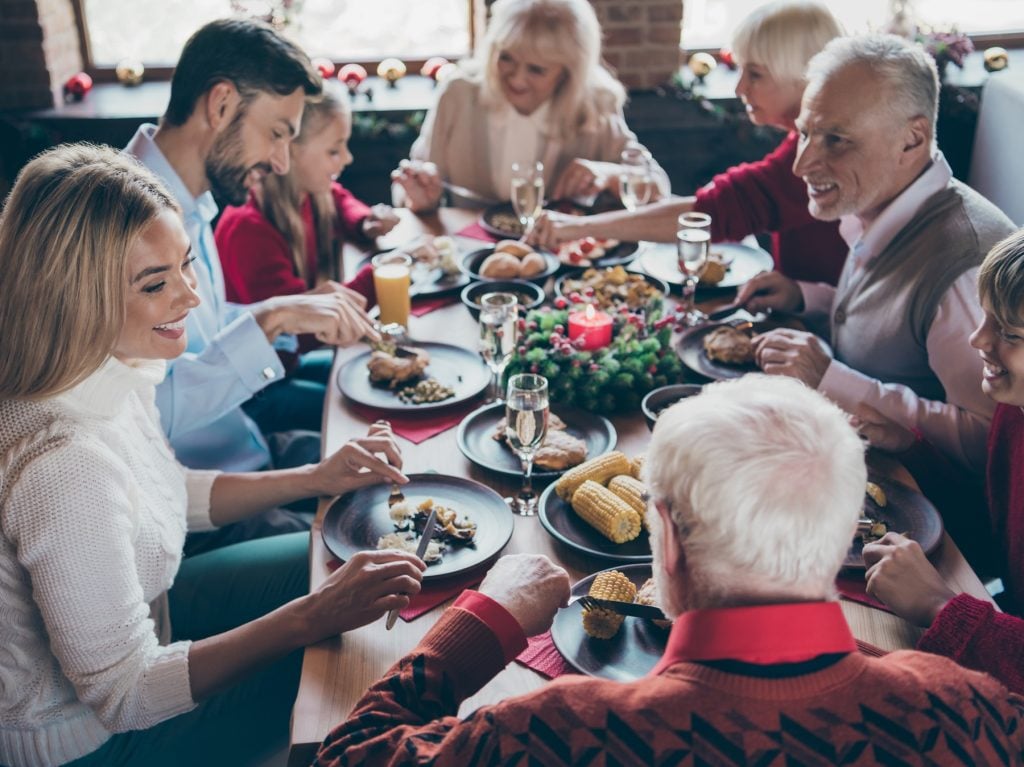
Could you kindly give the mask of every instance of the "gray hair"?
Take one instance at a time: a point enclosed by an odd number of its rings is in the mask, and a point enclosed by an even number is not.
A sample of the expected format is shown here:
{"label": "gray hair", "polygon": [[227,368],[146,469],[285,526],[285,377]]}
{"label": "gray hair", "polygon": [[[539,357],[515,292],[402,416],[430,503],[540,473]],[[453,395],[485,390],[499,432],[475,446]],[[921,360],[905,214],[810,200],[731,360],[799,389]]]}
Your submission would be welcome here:
{"label": "gray hair", "polygon": [[[654,500],[667,503],[687,564],[689,606],[727,605],[732,597],[751,593],[751,583],[774,592],[814,597],[833,596],[835,577],[849,549],[862,508],[867,476],[862,442],[839,407],[793,378],[750,374],[737,381],[707,385],[700,395],[683,400],[660,414],[644,464],[644,479]],[[649,520],[658,515],[649,509]]]}
{"label": "gray hair", "polygon": [[842,27],[826,6],[815,0],[778,0],[758,7],[741,20],[734,31],[732,42],[733,51],[741,65],[756,63],[764,66],[778,82],[802,82],[808,61],[831,40],[843,34]]}
{"label": "gray hair", "polygon": [[809,86],[819,86],[828,78],[846,67],[859,64],[868,67],[882,81],[879,96],[895,117],[908,120],[917,117],[929,118],[932,137],[934,141],[938,104],[939,81],[935,61],[921,46],[896,35],[869,34],[835,39],[809,62],[806,76]]}

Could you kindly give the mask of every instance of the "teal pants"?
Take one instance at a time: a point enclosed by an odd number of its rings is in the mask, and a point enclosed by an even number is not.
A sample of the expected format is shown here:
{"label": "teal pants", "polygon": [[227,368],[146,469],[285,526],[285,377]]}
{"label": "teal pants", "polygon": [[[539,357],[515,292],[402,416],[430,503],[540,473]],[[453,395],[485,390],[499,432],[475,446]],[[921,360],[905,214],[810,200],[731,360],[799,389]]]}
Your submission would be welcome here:
{"label": "teal pants", "polygon": [[[302,653],[298,651],[246,676],[241,682],[201,703],[196,709],[143,731],[116,734],[96,751],[71,763],[75,767],[207,767],[246,767],[256,764],[286,744],[291,711],[299,683]],[[308,591],[308,533],[294,533],[240,543],[185,559],[169,595],[173,640],[198,639],[221,633],[265,614]]]}

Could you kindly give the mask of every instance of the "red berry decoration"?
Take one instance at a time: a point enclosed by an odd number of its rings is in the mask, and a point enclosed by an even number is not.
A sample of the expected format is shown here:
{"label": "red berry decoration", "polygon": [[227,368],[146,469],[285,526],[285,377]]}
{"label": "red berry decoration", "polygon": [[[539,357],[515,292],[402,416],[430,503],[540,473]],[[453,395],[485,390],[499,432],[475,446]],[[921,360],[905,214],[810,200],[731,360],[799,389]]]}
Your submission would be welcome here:
{"label": "red berry decoration", "polygon": [[[560,309],[564,309],[567,307],[568,303],[565,298],[559,296],[554,300],[554,304],[556,308]],[[559,325],[555,329],[561,328],[563,326]],[[564,327],[560,332],[564,332]]]}
{"label": "red berry decoration", "polygon": [[527,328],[527,324],[525,319],[521,318],[517,322],[517,326],[519,331],[525,331]]}
{"label": "red berry decoration", "polygon": [[565,330],[564,326],[560,324],[554,326],[553,332],[559,335],[564,334]]}
{"label": "red berry decoration", "polygon": [[595,239],[592,237],[585,237],[579,244],[579,250],[582,255],[588,255],[593,252],[597,244]]}
{"label": "red berry decoration", "polygon": [[630,310],[628,306],[623,304],[618,307],[618,312],[623,315],[626,315],[630,313]]}

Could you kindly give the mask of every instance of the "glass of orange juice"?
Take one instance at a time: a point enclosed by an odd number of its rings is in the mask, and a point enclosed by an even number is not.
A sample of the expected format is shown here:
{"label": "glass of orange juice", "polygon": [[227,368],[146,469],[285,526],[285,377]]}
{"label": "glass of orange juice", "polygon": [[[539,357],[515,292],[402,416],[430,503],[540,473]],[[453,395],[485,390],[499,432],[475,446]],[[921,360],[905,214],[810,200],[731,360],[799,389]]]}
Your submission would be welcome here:
{"label": "glass of orange juice", "polygon": [[395,252],[378,254],[372,260],[374,286],[380,311],[380,324],[396,323],[407,328],[411,306],[410,293],[412,258],[407,254]]}

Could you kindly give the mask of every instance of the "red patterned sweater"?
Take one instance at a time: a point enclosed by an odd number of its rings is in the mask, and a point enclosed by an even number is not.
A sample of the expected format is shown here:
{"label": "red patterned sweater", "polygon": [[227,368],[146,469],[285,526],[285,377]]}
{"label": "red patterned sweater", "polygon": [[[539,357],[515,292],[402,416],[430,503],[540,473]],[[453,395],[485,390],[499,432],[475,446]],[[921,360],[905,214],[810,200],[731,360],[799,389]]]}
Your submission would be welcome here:
{"label": "red patterned sweater", "polygon": [[[348,720],[329,733],[316,760],[321,767],[429,764],[456,767],[471,765],[823,765],[828,764],[973,765],[1020,764],[1024,753],[1023,703],[989,677],[960,668],[949,660],[908,650],[873,659],[851,652],[820,656],[814,670],[773,679],[713,663],[673,659],[687,644],[676,622],[660,673],[626,684],[572,675],[562,677],[532,693],[480,709],[463,721],[455,715],[461,702],[485,684],[525,645],[525,639],[510,640],[509,616],[494,630],[494,611],[465,601],[466,594],[437,623],[418,646],[367,692]],[[771,628],[778,637],[804,648],[814,645],[817,627],[788,620],[785,605]],[[714,639],[754,649],[761,641],[761,632],[730,632]],[[836,605],[832,605],[850,646],[853,641]],[[771,616],[772,607],[742,608]],[[691,644],[703,632],[691,623]],[[787,662],[769,647],[767,655]]]}
{"label": "red patterned sweater", "polygon": [[713,177],[712,182],[697,192],[695,209],[712,215],[712,236],[714,240],[738,241],[751,234],[771,233],[776,269],[794,279],[836,285],[848,252],[848,247],[839,234],[837,221],[818,221],[808,212],[808,199],[805,182],[792,173],[799,135],[792,131],[777,148],[760,161],[741,164]]}

